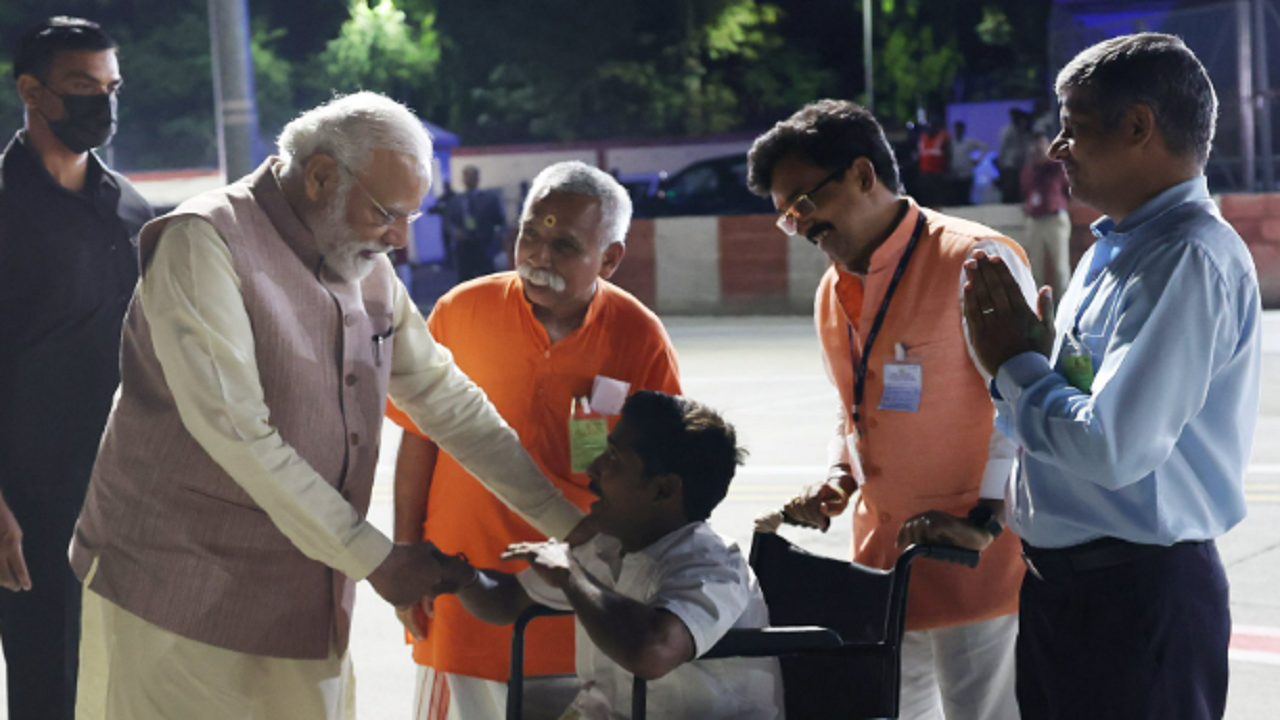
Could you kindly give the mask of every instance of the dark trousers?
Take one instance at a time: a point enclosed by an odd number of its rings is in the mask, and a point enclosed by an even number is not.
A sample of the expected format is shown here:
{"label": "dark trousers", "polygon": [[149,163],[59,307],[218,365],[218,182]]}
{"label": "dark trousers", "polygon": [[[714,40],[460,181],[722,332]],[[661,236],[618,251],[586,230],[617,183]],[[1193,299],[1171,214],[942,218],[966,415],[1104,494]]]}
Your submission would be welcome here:
{"label": "dark trousers", "polygon": [[1028,553],[1044,579],[1028,572],[1022,587],[1017,652],[1017,695],[1023,720],[1205,720],[1223,717],[1228,683],[1228,647],[1231,629],[1227,581],[1214,542],[1181,543],[1134,560],[1087,570],[1075,570],[1055,551],[1041,563],[1030,549]]}
{"label": "dark trousers", "polygon": [[6,664],[9,719],[14,720],[73,720],[74,715],[81,621],[81,584],[72,571],[68,559],[68,548],[81,505],[76,499],[30,499],[15,495],[6,498],[23,531],[23,550],[32,582],[32,590],[18,593],[0,589],[0,632]]}

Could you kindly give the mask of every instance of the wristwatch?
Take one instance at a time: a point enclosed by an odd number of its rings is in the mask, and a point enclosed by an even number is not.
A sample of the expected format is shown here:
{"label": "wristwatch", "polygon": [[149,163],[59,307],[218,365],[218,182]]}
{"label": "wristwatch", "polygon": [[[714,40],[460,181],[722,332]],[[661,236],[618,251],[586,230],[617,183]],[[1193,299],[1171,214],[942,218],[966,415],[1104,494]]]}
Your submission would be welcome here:
{"label": "wristwatch", "polygon": [[1004,529],[1000,521],[996,518],[994,509],[988,505],[983,504],[979,504],[970,511],[967,516],[968,522],[979,529],[987,531],[991,535],[993,539],[997,538],[1003,533]]}

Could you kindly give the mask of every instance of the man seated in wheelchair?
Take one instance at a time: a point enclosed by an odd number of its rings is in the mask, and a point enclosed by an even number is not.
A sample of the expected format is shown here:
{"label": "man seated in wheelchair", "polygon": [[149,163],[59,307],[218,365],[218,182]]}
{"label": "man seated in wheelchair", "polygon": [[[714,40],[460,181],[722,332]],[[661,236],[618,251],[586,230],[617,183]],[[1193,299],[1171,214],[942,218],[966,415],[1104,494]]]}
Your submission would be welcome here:
{"label": "man seated in wheelchair", "polygon": [[633,675],[648,679],[648,717],[677,719],[776,718],[783,716],[781,675],[776,658],[696,660],[732,628],[758,628],[768,626],[767,608],[757,582],[736,544],[714,532],[705,521],[724,497],[745,452],[737,447],[734,429],[712,410],[685,398],[647,391],[630,396],[601,456],[588,469],[592,491],[599,497],[589,512],[601,534],[573,550],[558,541],[512,544],[503,559],[529,562],[530,567],[517,575],[455,566],[462,586],[457,595],[474,616],[492,624],[509,624],[534,603],[575,611],[577,631],[576,669],[583,686],[565,718],[615,718],[629,715]]}

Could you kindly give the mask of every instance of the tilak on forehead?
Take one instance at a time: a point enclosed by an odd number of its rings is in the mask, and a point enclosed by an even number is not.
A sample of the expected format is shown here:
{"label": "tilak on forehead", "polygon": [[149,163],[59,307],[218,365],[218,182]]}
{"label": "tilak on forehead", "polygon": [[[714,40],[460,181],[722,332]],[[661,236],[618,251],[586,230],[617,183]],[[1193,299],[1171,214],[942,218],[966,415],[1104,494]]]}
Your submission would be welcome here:
{"label": "tilak on forehead", "polygon": [[550,213],[544,216],[543,221],[544,225],[550,228],[554,228],[557,222],[557,219],[555,215]]}

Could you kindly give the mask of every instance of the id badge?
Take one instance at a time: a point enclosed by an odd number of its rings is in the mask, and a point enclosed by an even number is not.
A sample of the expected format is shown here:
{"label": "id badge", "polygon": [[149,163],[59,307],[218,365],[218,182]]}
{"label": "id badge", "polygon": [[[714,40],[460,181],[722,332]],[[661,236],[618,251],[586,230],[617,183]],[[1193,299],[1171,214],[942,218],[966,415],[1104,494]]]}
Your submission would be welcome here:
{"label": "id badge", "polygon": [[1073,330],[1064,336],[1060,352],[1060,358],[1063,375],[1070,385],[1085,393],[1091,393],[1091,388],[1094,377],[1094,367],[1092,354],[1088,347],[1078,338],[1077,331]]}
{"label": "id badge", "polygon": [[593,410],[585,397],[571,400],[571,414],[569,422],[569,432],[572,474],[585,473],[590,464],[607,450],[608,428],[607,420],[601,415]]}
{"label": "id badge", "polygon": [[884,391],[878,410],[918,413],[923,390],[923,367],[917,358],[909,358],[905,347],[900,343],[895,346],[895,362],[887,363],[883,367]]}

